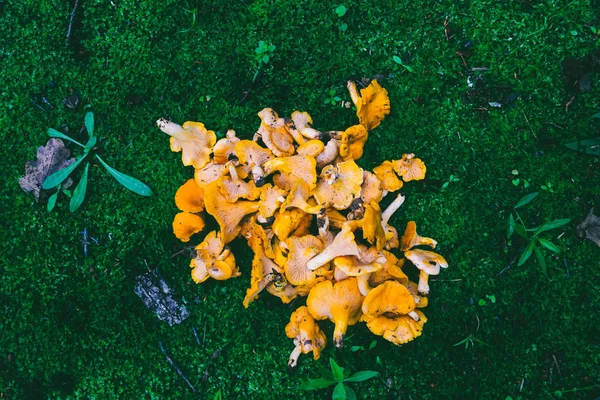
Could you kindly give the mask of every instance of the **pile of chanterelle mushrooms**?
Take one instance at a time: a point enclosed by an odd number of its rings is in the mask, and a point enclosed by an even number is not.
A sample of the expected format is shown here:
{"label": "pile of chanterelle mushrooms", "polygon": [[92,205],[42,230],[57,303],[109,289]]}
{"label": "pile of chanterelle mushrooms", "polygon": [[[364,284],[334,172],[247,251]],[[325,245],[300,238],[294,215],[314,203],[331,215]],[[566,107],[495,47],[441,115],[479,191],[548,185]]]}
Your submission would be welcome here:
{"label": "pile of chanterelle mushrooms", "polygon": [[[402,188],[404,182],[423,179],[426,171],[424,163],[412,154],[404,154],[397,160],[385,161],[371,172],[360,168],[355,161],[361,157],[370,130],[377,127],[390,110],[388,93],[375,80],[359,94],[353,81],[347,83],[360,123],[341,131],[321,132],[311,127],[312,119],[308,113],[297,111],[289,118],[280,118],[274,110],[266,108],[258,113],[262,123],[252,140],[241,140],[232,129],[220,140],[200,122],[186,122],[181,126],[163,119],[157,122],[161,130],[171,136],[171,151],[182,152],[183,165],[195,167],[195,176],[180,187],[175,196],[176,205],[182,211],[174,217],[173,228],[176,237],[185,242],[204,228],[203,210],[212,215],[221,229],[208,233],[203,241],[195,247],[196,255],[190,262],[192,279],[199,284],[210,278],[224,280],[241,275],[228,245],[238,235],[244,237],[254,253],[249,286],[243,303],[245,308],[265,290],[287,304],[298,296],[307,296],[306,305],[294,311],[285,330],[288,337],[294,339],[295,348],[290,357],[289,366],[296,366],[299,354],[312,352],[316,360],[326,344],[326,338],[316,321],[330,319],[335,325],[333,341],[340,348],[348,326],[364,321],[372,332],[395,344],[404,344],[419,336],[427,319],[419,309],[428,306],[428,277],[449,266],[443,257],[419,246],[435,248],[436,240],[418,236],[414,221],[408,221],[402,237],[388,221],[406,198],[400,193],[383,212],[379,206],[383,197]],[[403,270],[404,265],[413,265],[420,270],[418,285],[409,281]]]}

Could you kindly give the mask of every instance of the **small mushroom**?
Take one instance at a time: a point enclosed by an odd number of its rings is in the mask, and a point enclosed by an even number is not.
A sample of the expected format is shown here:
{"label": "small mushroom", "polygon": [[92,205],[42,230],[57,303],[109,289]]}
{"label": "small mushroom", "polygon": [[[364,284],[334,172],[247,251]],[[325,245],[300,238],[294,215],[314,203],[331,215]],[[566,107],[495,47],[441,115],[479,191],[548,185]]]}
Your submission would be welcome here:
{"label": "small mushroom", "polygon": [[426,167],[422,160],[415,158],[415,154],[403,154],[402,159],[392,161],[393,168],[398,175],[401,176],[403,181],[407,182],[415,180],[420,180],[424,179],[426,172]]}
{"label": "small mushroom", "polygon": [[204,211],[204,189],[197,185],[194,179],[189,179],[178,189],[175,195],[175,201],[177,208],[184,212],[193,213],[198,213]]}
{"label": "small mushroom", "polygon": [[404,256],[408,259],[420,270],[418,288],[419,292],[427,295],[430,289],[428,283],[428,279],[430,275],[438,275],[440,271],[440,268],[447,268],[449,263],[440,255],[431,251],[416,249],[413,250],[405,251]]}
{"label": "small mushroom", "polygon": [[322,135],[321,132],[311,127],[313,121],[310,115],[306,112],[294,111],[291,118],[294,124],[294,128],[300,132],[303,136],[309,139],[320,139]]}
{"label": "small mushroom", "polygon": [[368,133],[364,126],[359,124],[352,126],[345,131],[344,132],[341,137],[341,141],[339,149],[339,154],[343,161],[352,160],[356,160],[362,157],[363,153],[363,148],[368,138]]}
{"label": "small mushroom", "polygon": [[212,149],[216,142],[216,136],[214,132],[206,129],[203,123],[187,121],[181,126],[165,119],[158,119],[157,124],[161,130],[171,136],[170,143],[171,150],[174,152],[182,152],[182,161],[185,166],[191,165],[198,169],[204,167],[210,160],[210,156]]}
{"label": "small mushroom", "polygon": [[321,204],[330,204],[335,208],[339,210],[343,210],[349,207],[353,200],[359,196],[363,179],[363,170],[352,160],[339,163],[334,167],[330,166],[325,167],[322,171],[314,193],[315,199]]}
{"label": "small mushroom", "polygon": [[335,324],[334,335],[334,342],[337,347],[343,347],[343,340],[348,327],[357,323],[361,316],[361,306],[363,301],[363,297],[360,292],[357,285],[356,278],[350,278],[334,283],[327,280],[319,283],[312,288],[308,296],[307,305],[311,315],[318,320],[329,319]]}
{"label": "small mushroom", "polygon": [[394,171],[393,164],[389,161],[384,161],[383,163],[373,169],[373,171],[377,177],[381,182],[381,188],[388,192],[394,192],[398,190],[403,187],[403,182],[397,177]]}
{"label": "small mushroom", "polygon": [[235,153],[238,159],[238,163],[245,165],[252,174],[255,184],[259,187],[263,186],[265,175],[262,166],[264,163],[274,158],[273,153],[268,149],[262,147],[253,141],[246,140],[242,140],[235,145]]}
{"label": "small mushroom", "polygon": [[357,109],[357,115],[361,124],[369,131],[379,126],[381,122],[390,111],[390,103],[387,90],[380,86],[377,80],[373,80],[369,86],[360,90],[360,95],[358,94],[356,86],[351,80],[347,85],[352,101]]}
{"label": "small mushroom", "polygon": [[321,252],[323,248],[323,244],[319,238],[309,235],[301,237],[290,237],[285,242],[289,250],[285,266],[285,274],[287,281],[296,286],[308,285],[317,278],[316,272],[307,268],[307,262],[313,257]]}
{"label": "small mushroom", "polygon": [[202,243],[195,247],[196,257],[191,260],[190,265],[193,268],[192,275],[193,280],[197,283],[201,283],[210,277],[217,280],[225,280],[234,277],[241,276],[236,265],[235,258],[229,249],[224,248],[224,244],[220,236],[216,231],[211,231],[206,237]]}
{"label": "small mushroom", "polygon": [[323,207],[319,204],[312,206],[307,202],[310,196],[310,189],[308,185],[303,181],[298,181],[292,190],[288,195],[285,201],[281,206],[281,210],[284,211],[289,208],[296,208],[300,209],[306,213],[311,214],[319,214]]}
{"label": "small mushroom", "polygon": [[290,318],[290,322],[286,325],[285,330],[287,337],[294,339],[295,348],[291,353],[288,365],[291,368],[296,367],[300,354],[307,354],[312,351],[315,360],[319,360],[321,351],[326,345],[326,337],[314,319],[310,314],[307,306],[302,306],[293,312]]}
{"label": "small mushroom", "polygon": [[310,260],[307,264],[307,269],[314,270],[331,261],[335,258],[341,256],[351,256],[349,255],[359,256],[359,251],[354,236],[349,225],[345,225],[343,229],[336,235],[332,243],[322,252]]}
{"label": "small mushroom", "polygon": [[218,164],[224,164],[230,161],[237,159],[235,152],[236,144],[241,141],[236,136],[236,132],[233,130],[228,130],[225,137],[217,141],[213,149],[214,156],[213,161]]}
{"label": "small mushroom", "polygon": [[306,155],[297,155],[289,157],[282,157],[273,159],[264,163],[262,168],[267,176],[276,172],[280,173],[279,179],[274,178],[276,185],[285,190],[291,190],[298,180],[306,182],[311,190],[315,188],[317,179],[316,172],[316,162],[314,158]]}
{"label": "small mushroom", "polygon": [[270,108],[265,108],[258,113],[258,115],[261,119],[262,123],[256,134],[261,137],[265,145],[278,157],[286,157],[294,155],[295,150],[293,138],[286,128],[284,118],[279,118],[276,112]]}
{"label": "small mushroom", "polygon": [[316,161],[318,168],[323,168],[328,165],[332,164],[335,161],[339,154],[340,141],[335,139],[331,139],[325,146],[322,152],[316,156]]}
{"label": "small mushroom", "polygon": [[296,150],[298,155],[307,155],[311,157],[317,157],[321,153],[322,153],[325,148],[325,146],[323,142],[319,140],[309,140],[300,145]]}
{"label": "small mushroom", "polygon": [[203,230],[205,225],[204,220],[198,215],[193,214],[188,212],[181,212],[176,214],[172,223],[173,231],[176,237],[183,242],[189,242],[190,238],[193,234],[197,233]]}
{"label": "small mushroom", "polygon": [[416,223],[413,221],[408,221],[405,231],[401,239],[400,246],[400,251],[406,251],[411,249],[414,247],[422,245],[428,246],[432,248],[436,248],[437,242],[431,238],[423,237],[419,236],[416,231]]}

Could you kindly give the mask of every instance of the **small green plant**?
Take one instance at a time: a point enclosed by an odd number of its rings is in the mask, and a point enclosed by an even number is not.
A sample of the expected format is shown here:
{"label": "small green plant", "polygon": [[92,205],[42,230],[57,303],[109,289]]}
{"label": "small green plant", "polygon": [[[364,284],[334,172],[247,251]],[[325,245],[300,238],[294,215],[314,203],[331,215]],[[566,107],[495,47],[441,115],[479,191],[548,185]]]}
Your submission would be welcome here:
{"label": "small green plant", "polygon": [[530,182],[529,181],[525,179],[519,178],[519,174],[518,170],[514,169],[511,173],[514,177],[511,182],[512,182],[513,186],[518,187],[522,182],[522,186],[526,189],[530,187]]}
{"label": "small green plant", "polygon": [[347,383],[356,382],[361,382],[372,378],[378,375],[380,372],[372,371],[359,371],[348,377],[348,372],[337,364],[333,358],[329,359],[331,371],[321,370],[322,378],[312,379],[302,383],[298,388],[302,390],[317,390],[326,388],[336,384],[332,396],[332,400],[353,400],[357,398],[355,391],[347,385]]}
{"label": "small green plant", "polygon": [[537,227],[527,228],[524,222],[516,210],[528,204],[540,193],[534,192],[522,197],[514,207],[509,217],[507,229],[507,236],[509,240],[514,233],[526,240],[527,244],[518,261],[518,266],[523,265],[530,257],[534,253],[542,269],[543,274],[547,276],[547,268],[545,259],[540,246],[545,248],[559,255],[561,250],[558,246],[547,239],[540,237],[541,234],[547,231],[558,228],[567,224],[572,220],[571,218],[551,220]]}
{"label": "small green plant", "polygon": [[487,295],[486,294],[485,299],[481,299],[478,301],[478,305],[484,307],[482,306],[486,306],[488,304],[488,300],[493,304],[497,303],[496,302],[496,298],[495,295]]}
{"label": "small green plant", "polygon": [[413,68],[408,65],[404,64],[399,56],[394,55],[392,58],[395,63],[401,66],[411,73],[415,73],[414,72]]}
{"label": "small green plant", "polygon": [[267,42],[260,40],[255,50],[255,58],[257,65],[257,69],[252,81],[253,82],[255,81],[263,65],[267,65],[270,61],[276,48],[276,46],[272,44],[267,44]]}
{"label": "small green plant", "polygon": [[[94,113],[88,112],[85,117],[85,125],[88,135],[88,140],[85,145],[58,131],[51,128],[48,131],[48,135],[54,138],[58,138],[69,141],[83,148],[83,154],[77,158],[75,162],[67,167],[59,170],[47,177],[42,184],[42,189],[51,189],[55,188],[58,190],[48,199],[48,210],[51,211],[55,206],[59,192],[63,192],[66,196],[70,198],[70,211],[75,212],[81,205],[84,201],[87,189],[89,168],[90,162],[86,162],[85,168],[79,182],[72,193],[68,190],[61,190],[61,183],[68,178],[71,174],[93,151],[97,143],[97,137],[94,130]],[[98,154],[94,154],[95,157],[106,170],[122,185],[128,189],[138,194],[145,196],[152,196],[152,191],[148,186],[136,179],[120,172],[108,165]]]}
{"label": "small green plant", "polygon": [[215,394],[213,398],[213,400],[222,400],[223,398],[222,392],[220,388]]}
{"label": "small green plant", "polygon": [[191,14],[192,18],[192,23],[190,27],[190,28],[179,31],[181,32],[185,32],[189,31],[195,26],[197,19],[197,15],[198,11],[197,8],[191,9],[185,9],[186,8],[183,9],[186,13]]}
{"label": "small green plant", "polygon": [[467,349],[470,347],[474,347],[475,343],[478,343],[482,345],[486,345],[488,344],[479,339],[473,336],[473,334],[469,334],[467,337],[460,341],[454,344],[453,347],[464,345],[465,349]]}
{"label": "small green plant", "polygon": [[[365,351],[365,347],[363,346],[352,346],[351,349],[352,352],[361,351]],[[376,339],[375,341],[374,339],[370,344],[368,348],[368,351],[370,351],[376,347],[377,343]]]}
{"label": "small green plant", "polygon": [[455,176],[451,174],[448,180],[442,185],[441,190],[443,190],[447,188],[450,184],[450,183],[454,183],[460,181],[460,178],[456,177]]}
{"label": "small green plant", "polygon": [[555,193],[555,192],[551,183],[547,183],[546,185],[541,185],[541,189],[550,193]]}
{"label": "small green plant", "polygon": [[[347,8],[342,4],[335,8],[335,12],[337,16],[341,19],[346,13],[347,12]],[[339,33],[341,34],[347,30],[348,29],[348,25],[340,20],[338,27]]]}
{"label": "small green plant", "polygon": [[337,103],[342,101],[342,99],[338,96],[337,95],[335,90],[333,89],[332,89],[328,91],[328,97],[325,98],[324,101],[325,104],[330,104],[335,106]]}

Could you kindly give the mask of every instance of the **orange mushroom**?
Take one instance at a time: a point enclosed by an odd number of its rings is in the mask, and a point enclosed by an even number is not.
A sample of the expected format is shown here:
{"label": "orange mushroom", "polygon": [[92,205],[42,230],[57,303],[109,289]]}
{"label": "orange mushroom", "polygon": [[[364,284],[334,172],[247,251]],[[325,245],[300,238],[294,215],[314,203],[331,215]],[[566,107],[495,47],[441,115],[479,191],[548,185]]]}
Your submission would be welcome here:
{"label": "orange mushroom", "polygon": [[179,212],[175,217],[172,224],[174,234],[177,238],[183,242],[189,242],[190,238],[193,234],[197,233],[203,230],[205,225],[203,219],[198,215],[186,212]]}
{"label": "orange mushroom", "polygon": [[363,179],[363,170],[352,160],[339,163],[335,166],[327,166],[322,170],[319,181],[314,192],[315,199],[321,204],[331,205],[338,210],[342,210],[348,208],[354,199],[359,196]]}
{"label": "orange mushroom", "polygon": [[373,169],[373,171],[377,177],[381,182],[381,188],[389,192],[393,192],[398,190],[403,187],[403,182],[397,177],[394,171],[393,164],[389,161],[384,161],[383,163]]}
{"label": "orange mushroom", "polygon": [[402,177],[403,182],[408,182],[414,180],[420,180],[424,179],[426,172],[426,167],[422,160],[415,158],[415,154],[403,154],[402,159],[393,161],[392,162],[393,167],[396,173]]}
{"label": "orange mushroom", "polygon": [[206,129],[203,123],[187,121],[181,126],[165,119],[158,119],[157,124],[161,130],[171,136],[170,143],[172,152],[182,152],[182,161],[185,166],[191,165],[198,169],[204,167],[210,160],[210,156],[212,149],[216,142],[216,136],[214,132]]}
{"label": "orange mushroom", "polygon": [[240,142],[240,139],[236,137],[236,132],[233,130],[228,130],[225,137],[217,141],[213,149],[214,156],[213,161],[218,164],[224,164],[238,157],[235,154],[235,148],[237,143]]}
{"label": "orange mushroom", "polygon": [[198,213],[204,211],[204,190],[199,186],[197,184],[194,179],[189,179],[178,189],[175,195],[175,202],[178,209],[185,212],[194,213]]}
{"label": "orange mushroom", "polygon": [[292,352],[289,359],[288,366],[292,368],[296,367],[300,354],[307,354],[312,351],[315,360],[319,360],[321,351],[326,345],[326,337],[314,319],[310,314],[307,306],[302,306],[293,312],[290,318],[290,322],[286,325],[285,330],[287,337],[294,339],[295,348]]}
{"label": "orange mushroom", "polygon": [[363,148],[368,138],[368,133],[364,126],[359,124],[350,127],[341,135],[341,143],[339,149],[339,154],[343,161],[352,160],[356,160],[362,157],[363,153]]}
{"label": "orange mushroom", "polygon": [[404,256],[412,262],[420,271],[418,287],[418,291],[426,295],[429,293],[430,287],[429,289],[428,279],[430,275],[438,275],[440,271],[440,268],[447,268],[448,264],[444,257],[436,253],[430,251],[418,249],[405,251]]}
{"label": "orange mushroom", "polygon": [[369,86],[360,90],[360,95],[358,94],[356,86],[351,80],[347,85],[352,100],[357,109],[357,115],[361,124],[368,130],[376,128],[390,111],[390,102],[387,90],[380,86],[377,80],[373,80]]}

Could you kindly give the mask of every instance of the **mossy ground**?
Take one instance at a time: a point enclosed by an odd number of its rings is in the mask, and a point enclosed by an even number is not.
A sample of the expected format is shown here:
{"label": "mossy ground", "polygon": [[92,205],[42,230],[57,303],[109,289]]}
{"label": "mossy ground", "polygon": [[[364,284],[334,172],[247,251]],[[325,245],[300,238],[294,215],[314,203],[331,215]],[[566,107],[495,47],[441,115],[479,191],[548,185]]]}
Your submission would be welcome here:
{"label": "mossy ground", "polygon": [[[0,398],[211,398],[220,389],[224,398],[326,398],[328,391],[298,392],[298,383],[317,376],[330,356],[352,370],[378,370],[381,376],[354,386],[362,399],[549,399],[562,389],[566,398],[585,399],[599,397],[600,351],[600,249],[576,236],[574,226],[600,199],[600,160],[567,150],[561,143],[598,135],[590,116],[600,109],[599,85],[583,95],[569,92],[561,79],[561,60],[584,56],[599,45],[589,26],[600,27],[597,2],[540,0],[503,2],[462,0],[345,2],[349,12],[339,19],[333,3],[313,1],[186,1],[80,0],[69,47],[64,43],[73,1],[4,0],[0,2],[1,113],[0,117],[2,178],[0,249]],[[433,283],[423,337],[399,348],[380,339],[372,351],[351,351],[351,346],[367,345],[374,339],[363,325],[352,327],[344,350],[328,347],[318,363],[304,355],[296,372],[285,370],[292,344],[283,331],[292,309],[265,295],[245,310],[241,303],[249,277],[249,251],[241,241],[234,244],[244,276],[240,279],[196,285],[190,281],[187,252],[172,256],[186,247],[171,234],[175,190],[193,174],[168,147],[168,139],[153,122],[164,115],[178,122],[197,120],[222,133],[231,128],[247,139],[257,129],[257,111],[269,105],[285,116],[298,109],[309,111],[319,129],[340,129],[356,123],[353,111],[323,103],[331,88],[347,102],[346,80],[377,76],[390,93],[392,112],[371,135],[361,165],[368,168],[411,151],[427,163],[428,179],[404,185],[407,201],[391,222],[399,227],[414,219],[423,235],[434,237],[451,265]],[[122,188],[98,166],[92,167],[88,196],[81,211],[70,215],[65,197],[52,213],[17,186],[26,162],[47,139],[46,129],[66,124],[76,133],[86,111],[93,109],[105,159],[115,167],[147,182],[156,195],[143,199]],[[564,251],[559,257],[547,254],[548,278],[534,259],[498,274],[524,250],[523,241],[506,242],[505,227],[510,210],[522,196],[535,190],[541,194],[520,214],[532,227],[550,218],[575,218],[567,227],[547,234]],[[146,263],[156,266],[186,300],[192,315],[182,326],[169,327],[148,313],[132,289],[135,276],[146,271]],[[490,69],[481,73],[490,90],[489,96],[468,96],[466,68],[458,55],[470,40],[473,53],[466,65]],[[252,84],[255,68],[254,50],[260,39],[277,46],[272,58]],[[159,340],[199,391],[193,395],[160,353]],[[83,258],[80,232],[85,227],[101,241]],[[81,106],[73,112],[60,103],[72,90],[81,94]],[[493,109],[486,102],[521,94],[508,106]],[[532,186],[513,186],[511,171],[515,170]],[[55,107],[42,112],[34,103],[43,95]],[[415,71],[411,73],[391,60],[395,54]],[[479,339],[467,347],[453,345],[470,336]],[[450,20],[450,41],[445,40],[444,18]],[[494,295],[497,302],[477,305],[487,295]],[[196,327],[203,345],[198,346],[191,329]],[[460,179],[441,189],[451,174]],[[539,189],[550,184],[554,192]]]}

